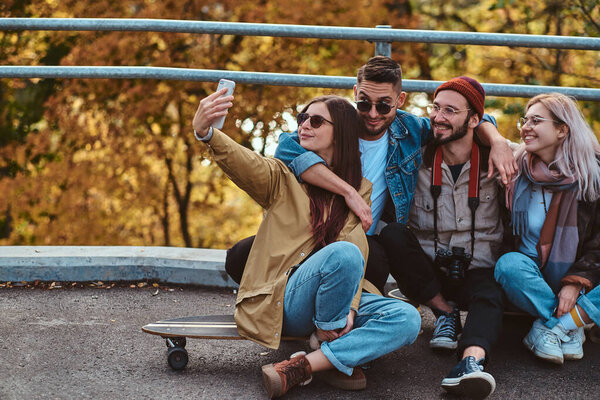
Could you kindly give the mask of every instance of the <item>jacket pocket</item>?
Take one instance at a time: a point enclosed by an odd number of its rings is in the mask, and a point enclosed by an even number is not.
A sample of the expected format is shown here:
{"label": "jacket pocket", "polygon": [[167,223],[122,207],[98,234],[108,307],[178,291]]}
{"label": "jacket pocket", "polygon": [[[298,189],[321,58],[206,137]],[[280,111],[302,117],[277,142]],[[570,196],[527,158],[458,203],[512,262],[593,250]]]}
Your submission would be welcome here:
{"label": "jacket pocket", "polygon": [[420,149],[417,149],[415,152],[404,159],[402,161],[400,164],[401,171],[405,174],[412,175],[416,175],[418,171],[422,161],[422,155]]}
{"label": "jacket pocket", "polygon": [[422,161],[422,155],[420,149],[414,152],[414,153],[402,160],[400,164],[400,172],[401,178],[405,185],[405,190],[409,193],[414,193],[416,188],[418,179],[419,171]]}
{"label": "jacket pocket", "polygon": [[429,231],[433,230],[433,199],[428,196],[415,196],[413,202],[413,207],[414,211],[413,218],[411,218],[411,225],[412,225],[419,230],[424,231]]}
{"label": "jacket pocket", "polygon": [[[447,193],[443,192],[438,198],[437,205],[437,227],[438,233],[456,231],[457,229],[455,218],[454,200],[451,193]],[[415,218],[411,220],[411,224],[417,223],[420,230],[430,232],[434,232],[434,202],[431,195],[421,196],[414,195],[414,209],[416,214]]]}
{"label": "jacket pocket", "polygon": [[237,297],[236,302],[236,306],[243,302],[247,302],[249,304],[255,303],[258,304],[268,296],[273,295],[273,282],[268,284],[260,287],[247,290],[240,290]]}

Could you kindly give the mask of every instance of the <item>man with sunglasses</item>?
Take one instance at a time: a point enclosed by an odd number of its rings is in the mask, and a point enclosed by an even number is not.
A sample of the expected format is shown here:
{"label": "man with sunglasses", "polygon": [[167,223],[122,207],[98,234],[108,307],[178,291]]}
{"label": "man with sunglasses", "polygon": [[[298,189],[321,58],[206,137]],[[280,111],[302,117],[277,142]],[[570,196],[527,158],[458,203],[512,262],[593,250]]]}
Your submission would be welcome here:
{"label": "man with sunglasses", "polygon": [[[435,328],[429,344],[432,349],[457,350],[459,362],[442,381],[442,387],[450,393],[481,399],[491,394],[495,388],[495,381],[491,374],[483,371],[483,363],[489,359],[490,349],[499,336],[502,322],[503,296],[501,288],[494,280],[494,266],[500,254],[503,235],[503,226],[500,216],[501,198],[497,174],[490,176],[487,170],[489,150],[476,142],[473,132],[483,116],[485,90],[475,79],[462,76],[444,83],[436,90],[433,104],[428,107],[434,138],[423,151],[423,164],[419,169],[414,200],[406,225],[391,223],[380,233],[380,242],[387,252],[391,272],[403,294],[413,300],[430,307],[436,317]],[[461,328],[460,309],[468,310],[465,325]]]}
{"label": "man with sunglasses", "polygon": [[[387,57],[377,56],[370,59],[358,71],[354,94],[359,116],[364,125],[360,140],[361,159],[363,176],[373,183],[370,208],[353,188],[330,172],[321,158],[299,146],[296,134],[282,133],[279,138],[279,145],[274,156],[287,163],[297,176],[303,180],[343,196],[349,206],[360,218],[368,237],[370,249],[367,265],[366,278],[382,291],[390,273],[385,252],[380,243],[378,234],[385,225],[382,221],[406,224],[416,185],[418,172],[422,160],[421,149],[433,139],[430,118],[419,117],[399,109],[405,103],[406,93],[402,91],[402,72],[399,63]],[[481,141],[491,145],[489,165],[489,177],[493,173],[495,165],[504,183],[508,183],[516,171],[516,164],[506,140],[497,132],[494,118],[486,114],[476,132]]]}

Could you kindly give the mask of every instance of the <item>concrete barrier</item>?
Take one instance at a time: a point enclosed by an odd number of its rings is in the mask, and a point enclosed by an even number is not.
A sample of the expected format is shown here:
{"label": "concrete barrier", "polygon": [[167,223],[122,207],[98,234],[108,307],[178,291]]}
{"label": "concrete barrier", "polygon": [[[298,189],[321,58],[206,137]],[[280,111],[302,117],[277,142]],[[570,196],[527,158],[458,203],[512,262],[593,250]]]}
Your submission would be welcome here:
{"label": "concrete barrier", "polygon": [[5,282],[9,281],[16,282],[51,281],[74,282],[100,281],[107,282],[152,280],[165,283],[186,284],[233,288],[238,286],[226,273],[224,269],[226,250],[181,248],[173,247],[98,246],[2,246],[0,250],[0,281]]}

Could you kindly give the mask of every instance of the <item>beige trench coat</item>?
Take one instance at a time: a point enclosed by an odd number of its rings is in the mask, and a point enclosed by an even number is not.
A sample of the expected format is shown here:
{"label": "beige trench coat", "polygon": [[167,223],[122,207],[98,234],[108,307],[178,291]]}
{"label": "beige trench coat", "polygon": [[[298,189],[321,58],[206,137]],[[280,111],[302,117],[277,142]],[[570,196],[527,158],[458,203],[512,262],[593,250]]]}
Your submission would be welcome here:
{"label": "beige trench coat", "polygon": [[[215,129],[212,137],[208,144],[214,159],[231,180],[249,195],[266,210],[266,216],[260,226],[250,253],[241,282],[236,302],[235,318],[240,335],[269,348],[279,348],[283,321],[283,305],[285,289],[290,269],[310,254],[314,246],[310,225],[309,200],[305,185],[300,183],[288,167],[280,160],[263,157],[235,142],[222,132]],[[354,213],[350,213],[337,240],[351,242],[358,246],[366,261],[368,256],[368,244],[360,222]],[[358,309],[362,288],[373,293],[379,293],[374,285],[363,279],[352,304],[353,308]],[[370,204],[371,184],[364,178],[359,193]]]}

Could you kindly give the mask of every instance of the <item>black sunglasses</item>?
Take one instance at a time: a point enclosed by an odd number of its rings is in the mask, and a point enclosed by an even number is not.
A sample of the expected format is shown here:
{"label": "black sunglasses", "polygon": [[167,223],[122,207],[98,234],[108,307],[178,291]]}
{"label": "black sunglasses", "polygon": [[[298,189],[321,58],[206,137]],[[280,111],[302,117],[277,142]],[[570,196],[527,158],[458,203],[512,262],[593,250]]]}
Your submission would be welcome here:
{"label": "black sunglasses", "polygon": [[318,128],[325,122],[329,122],[332,126],[333,124],[334,123],[324,118],[323,116],[319,115],[312,115],[312,116],[307,113],[299,113],[297,116],[297,122],[299,127],[308,119],[310,120],[310,124],[312,128]]}
{"label": "black sunglasses", "polygon": [[372,103],[371,101],[365,100],[361,100],[356,102],[357,108],[360,112],[370,112],[374,104],[377,112],[381,115],[385,115],[391,112],[393,106],[385,102]]}

